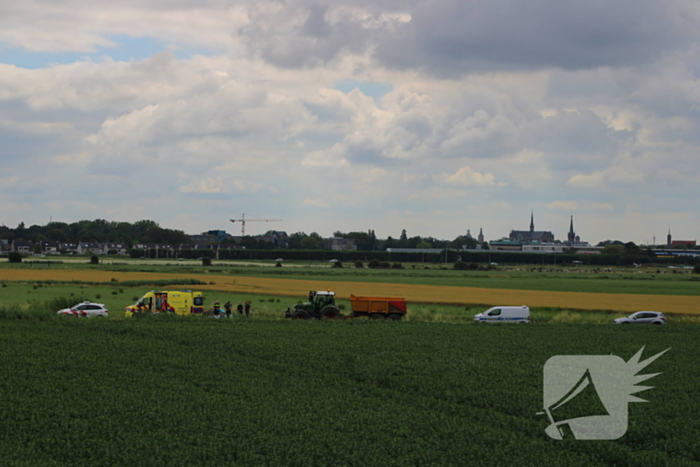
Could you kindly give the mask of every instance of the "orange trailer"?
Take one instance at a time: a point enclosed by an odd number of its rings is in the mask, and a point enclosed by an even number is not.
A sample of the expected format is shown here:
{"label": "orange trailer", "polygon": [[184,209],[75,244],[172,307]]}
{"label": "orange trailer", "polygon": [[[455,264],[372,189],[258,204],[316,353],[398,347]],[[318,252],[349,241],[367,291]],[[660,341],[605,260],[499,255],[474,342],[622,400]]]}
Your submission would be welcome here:
{"label": "orange trailer", "polygon": [[404,298],[377,297],[358,297],[351,294],[350,299],[351,306],[353,313],[353,317],[367,316],[371,319],[381,319],[386,318],[394,320],[399,320],[407,314],[407,306]]}

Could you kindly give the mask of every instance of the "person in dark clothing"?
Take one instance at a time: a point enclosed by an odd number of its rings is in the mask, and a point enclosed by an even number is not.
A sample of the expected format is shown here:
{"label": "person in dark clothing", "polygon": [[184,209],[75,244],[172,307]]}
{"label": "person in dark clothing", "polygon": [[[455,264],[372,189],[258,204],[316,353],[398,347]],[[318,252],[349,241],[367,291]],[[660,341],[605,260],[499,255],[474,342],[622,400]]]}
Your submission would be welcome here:
{"label": "person in dark clothing", "polygon": [[240,316],[241,314],[242,316],[244,309],[243,304],[239,302],[237,306],[237,310]]}
{"label": "person in dark clothing", "polygon": [[217,318],[221,317],[220,316],[220,304],[218,300],[214,302],[214,316]]}
{"label": "person in dark clothing", "polygon": [[226,316],[230,318],[231,316],[232,305],[230,301],[227,301],[225,305],[224,305]]}
{"label": "person in dark clothing", "polygon": [[249,317],[251,306],[249,302],[247,300],[245,303],[245,311],[246,317]]}

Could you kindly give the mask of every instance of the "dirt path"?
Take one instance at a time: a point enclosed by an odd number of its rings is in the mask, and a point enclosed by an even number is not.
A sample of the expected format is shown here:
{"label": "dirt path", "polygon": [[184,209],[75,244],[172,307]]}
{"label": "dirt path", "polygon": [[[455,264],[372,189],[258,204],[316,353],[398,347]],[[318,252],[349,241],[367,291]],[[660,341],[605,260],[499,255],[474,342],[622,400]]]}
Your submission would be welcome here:
{"label": "dirt path", "polygon": [[196,277],[211,283],[206,285],[188,286],[200,290],[219,290],[233,292],[287,296],[306,297],[309,290],[323,290],[329,287],[341,298],[348,299],[351,293],[360,296],[389,296],[402,297],[411,302],[487,305],[526,305],[530,307],[551,307],[574,310],[606,310],[628,312],[643,310],[653,310],[669,313],[700,314],[700,298],[692,296],[648,295],[538,291],[402,284],[350,282],[330,282],[290,279],[258,278],[215,275],[195,276],[183,274],[67,270],[0,269],[0,280],[11,281],[37,281],[41,280],[110,282],[112,278],[122,281],[133,280],[162,280]]}

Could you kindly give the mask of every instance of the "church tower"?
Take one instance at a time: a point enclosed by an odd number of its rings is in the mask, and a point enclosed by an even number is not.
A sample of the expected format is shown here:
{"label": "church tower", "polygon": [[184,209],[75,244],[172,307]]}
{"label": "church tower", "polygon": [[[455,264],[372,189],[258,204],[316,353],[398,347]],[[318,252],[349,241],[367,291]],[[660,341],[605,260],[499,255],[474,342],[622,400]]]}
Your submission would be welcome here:
{"label": "church tower", "polygon": [[484,243],[484,239],[483,230],[481,227],[480,230],[478,237],[478,240],[479,244],[483,244]]}
{"label": "church tower", "polygon": [[574,231],[573,220],[573,214],[571,217],[570,225],[570,229],[568,233],[568,241],[572,243],[574,243],[576,240],[576,235]]}
{"label": "church tower", "polygon": [[670,229],[670,227],[669,226],[669,231],[667,237],[667,247],[670,248],[672,244],[672,237]]}
{"label": "church tower", "polygon": [[532,210],[531,215],[530,232],[534,232],[534,210],[533,212]]}

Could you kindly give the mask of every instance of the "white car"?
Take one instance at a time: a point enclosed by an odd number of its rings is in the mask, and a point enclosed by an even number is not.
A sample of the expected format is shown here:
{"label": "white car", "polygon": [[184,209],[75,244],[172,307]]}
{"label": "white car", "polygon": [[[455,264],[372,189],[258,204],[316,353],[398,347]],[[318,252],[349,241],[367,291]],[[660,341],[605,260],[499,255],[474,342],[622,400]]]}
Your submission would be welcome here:
{"label": "white car", "polygon": [[627,317],[615,319],[614,322],[616,324],[666,324],[666,318],[661,312],[647,311],[639,311]]}
{"label": "white car", "polygon": [[58,311],[57,314],[82,317],[92,317],[96,316],[101,317],[108,317],[108,310],[104,304],[94,303],[87,301],[73,306],[74,307],[63,309]]}
{"label": "white car", "polygon": [[525,306],[515,307],[517,306],[501,306],[491,308],[474,316],[474,320],[478,322],[499,323],[522,323],[529,324],[531,320],[529,307]]}

